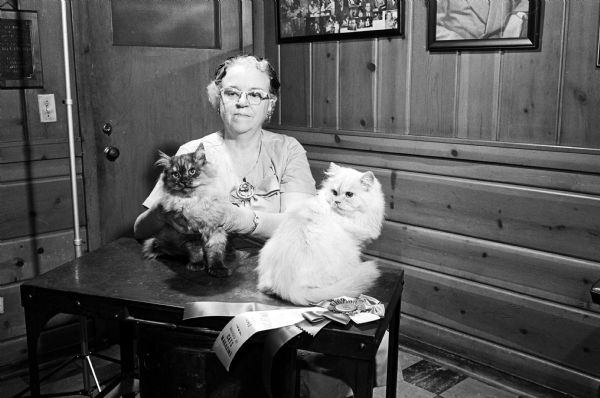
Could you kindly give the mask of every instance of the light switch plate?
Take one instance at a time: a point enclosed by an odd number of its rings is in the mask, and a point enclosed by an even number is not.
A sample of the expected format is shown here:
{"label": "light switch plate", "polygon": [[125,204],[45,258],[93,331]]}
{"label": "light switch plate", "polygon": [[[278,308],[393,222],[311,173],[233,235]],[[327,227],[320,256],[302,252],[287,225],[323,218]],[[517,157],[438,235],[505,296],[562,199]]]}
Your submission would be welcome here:
{"label": "light switch plate", "polygon": [[56,122],[57,120],[56,108],[54,94],[38,94],[38,101],[40,117],[40,121],[43,123]]}

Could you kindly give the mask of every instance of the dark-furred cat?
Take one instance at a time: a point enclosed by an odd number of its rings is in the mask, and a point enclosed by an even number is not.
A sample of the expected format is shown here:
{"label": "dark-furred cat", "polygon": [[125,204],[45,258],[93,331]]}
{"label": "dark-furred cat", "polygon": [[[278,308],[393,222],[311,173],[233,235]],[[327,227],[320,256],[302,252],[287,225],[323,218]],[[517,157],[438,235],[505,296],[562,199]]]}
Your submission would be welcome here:
{"label": "dark-furred cat", "polygon": [[162,195],[155,206],[159,207],[162,214],[173,219],[181,226],[186,225],[190,232],[179,232],[169,223],[155,236],[144,241],[143,252],[146,258],[153,258],[160,254],[175,255],[186,255],[189,260],[186,268],[196,271],[205,269],[210,275],[222,277],[231,275],[231,270],[224,264],[227,241],[227,234],[221,224],[228,194],[224,186],[220,183],[215,166],[207,161],[204,147],[202,142],[193,153],[177,155],[170,157],[159,150],[159,158],[155,165],[162,167],[163,171],[160,177],[162,181]]}

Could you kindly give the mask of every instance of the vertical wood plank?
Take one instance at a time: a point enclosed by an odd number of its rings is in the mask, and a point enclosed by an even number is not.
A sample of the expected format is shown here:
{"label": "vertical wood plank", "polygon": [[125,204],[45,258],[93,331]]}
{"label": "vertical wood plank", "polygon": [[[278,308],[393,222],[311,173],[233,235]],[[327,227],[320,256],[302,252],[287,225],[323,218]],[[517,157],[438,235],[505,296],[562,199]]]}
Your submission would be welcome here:
{"label": "vertical wood plank", "polygon": [[340,99],[339,104],[340,128],[347,130],[368,131],[373,131],[373,74],[376,70],[376,60],[372,59],[372,50],[375,43],[371,40],[358,40],[354,41],[340,41],[340,58],[339,62],[340,68]]}
{"label": "vertical wood plank", "polygon": [[[258,1],[258,6],[262,5],[262,10],[263,26],[257,25],[256,31],[261,30],[264,35],[264,48],[262,53],[258,51],[257,55],[261,56],[267,59],[276,71],[280,71],[278,55],[278,46],[276,42],[277,38],[277,25],[275,15],[275,5],[276,3],[270,0]],[[278,100],[270,124],[278,124],[280,119],[280,103]],[[257,48],[257,41],[255,41],[255,48]]]}
{"label": "vertical wood plank", "polygon": [[312,102],[312,127],[334,129],[337,125],[337,108],[338,104],[337,65],[338,65],[337,46],[337,42],[317,42],[312,44],[312,72],[313,80],[312,93],[313,97]]}
{"label": "vertical wood plank", "polygon": [[377,88],[378,114],[376,115],[377,121],[378,131],[388,133],[404,133],[407,127],[405,121],[406,96],[407,84],[407,68],[408,46],[406,39],[394,37],[396,38],[383,38],[378,41],[378,47],[379,61],[377,67],[378,79]]}
{"label": "vertical wood plank", "polygon": [[280,100],[281,118],[282,124],[293,126],[308,126],[309,114],[308,104],[310,93],[310,76],[309,53],[309,45],[305,43],[299,43],[297,44],[286,44],[280,46],[280,61],[281,93]]}
{"label": "vertical wood plank", "polygon": [[254,55],[261,57],[265,57],[265,31],[266,27],[265,20],[265,6],[263,0],[254,0],[251,5],[252,9],[252,20],[253,24],[252,28],[253,42],[253,51]]}
{"label": "vertical wood plank", "polygon": [[561,132],[559,145],[578,146],[590,148],[600,148],[600,135],[598,131],[600,124],[600,114],[599,110],[600,98],[600,69],[596,68],[597,31],[599,22],[599,3],[594,1],[572,1],[568,3],[570,20],[567,35],[568,42],[565,66]]}
{"label": "vertical wood plank", "polygon": [[457,113],[457,122],[458,130],[455,135],[459,138],[493,140],[494,136],[494,108],[497,104],[495,99],[498,94],[498,89],[495,74],[499,57],[498,53],[464,53],[460,55],[460,61]]}
{"label": "vertical wood plank", "polygon": [[533,143],[540,144],[554,144],[556,139],[557,104],[559,91],[558,81],[560,72],[562,44],[563,1],[550,1],[545,3],[542,31],[541,50],[533,52],[514,51],[504,53],[502,64],[502,90],[499,113],[499,140],[505,142]]}
{"label": "vertical wood plank", "polygon": [[426,51],[425,42],[426,44],[427,15],[426,2],[413,1],[414,21],[422,21],[418,23],[413,23],[412,73],[409,77],[411,81],[411,108],[409,135],[422,135],[438,137],[452,137],[454,127],[454,107],[456,64],[456,55],[451,53],[430,53]]}
{"label": "vertical wood plank", "polygon": [[246,53],[253,53],[253,47],[254,39],[253,32],[254,28],[253,19],[253,9],[252,0],[241,0],[240,8],[241,16],[241,28],[242,36],[241,41],[242,47],[242,51]]}

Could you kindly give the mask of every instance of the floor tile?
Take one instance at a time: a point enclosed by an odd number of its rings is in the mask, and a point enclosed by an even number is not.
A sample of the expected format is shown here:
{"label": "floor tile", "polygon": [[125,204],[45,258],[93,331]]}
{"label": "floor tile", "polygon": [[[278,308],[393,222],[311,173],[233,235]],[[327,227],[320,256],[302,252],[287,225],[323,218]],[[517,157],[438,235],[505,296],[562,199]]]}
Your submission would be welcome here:
{"label": "floor tile", "polygon": [[422,360],[410,366],[402,371],[404,380],[405,381],[435,394],[440,394],[462,381],[466,378],[466,376],[444,367],[425,360]]}
{"label": "floor tile", "polygon": [[420,357],[404,351],[400,350],[398,355],[399,361],[399,368],[401,369],[405,369],[422,360],[422,358]]}

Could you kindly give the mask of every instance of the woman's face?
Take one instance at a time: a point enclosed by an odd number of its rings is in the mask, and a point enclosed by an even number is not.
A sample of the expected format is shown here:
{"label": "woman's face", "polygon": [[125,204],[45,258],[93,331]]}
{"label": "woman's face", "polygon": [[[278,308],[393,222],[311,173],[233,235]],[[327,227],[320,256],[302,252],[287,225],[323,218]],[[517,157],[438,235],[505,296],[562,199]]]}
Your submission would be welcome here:
{"label": "woman's face", "polygon": [[249,103],[248,99],[247,92],[253,90],[261,90],[265,93],[269,93],[270,81],[267,74],[259,70],[252,64],[234,64],[229,67],[226,74],[221,83],[221,88],[234,88],[245,93],[236,101],[229,100],[223,95],[221,95],[219,104],[221,117],[226,131],[235,135],[243,134],[247,132],[260,131],[270,109],[273,105],[271,99],[266,99],[255,105]]}

